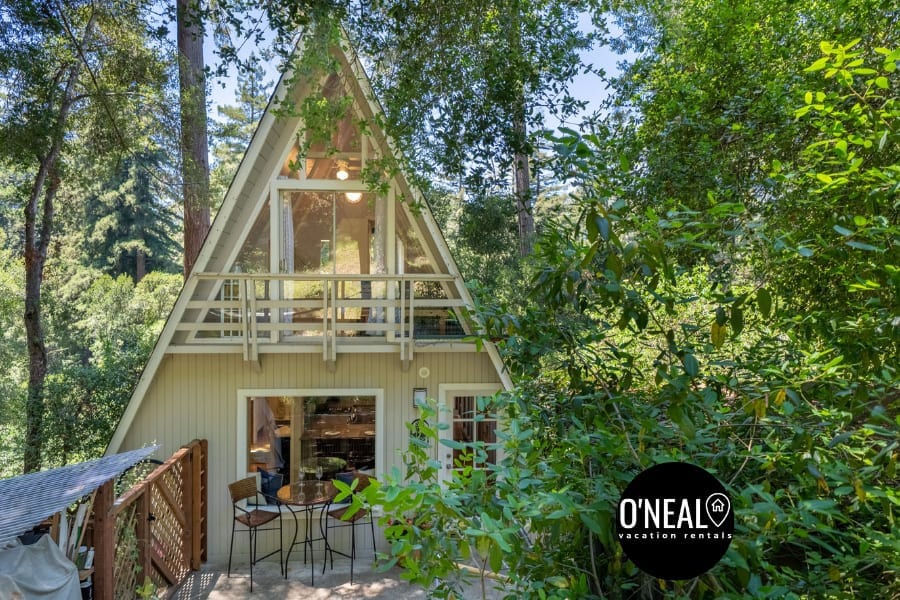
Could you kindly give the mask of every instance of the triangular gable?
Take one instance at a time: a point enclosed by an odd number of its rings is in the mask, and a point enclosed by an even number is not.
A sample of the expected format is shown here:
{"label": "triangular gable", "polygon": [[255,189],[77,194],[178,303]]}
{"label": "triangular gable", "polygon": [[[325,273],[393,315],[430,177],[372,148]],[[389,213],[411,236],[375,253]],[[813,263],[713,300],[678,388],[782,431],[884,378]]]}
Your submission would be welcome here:
{"label": "triangular gable", "polygon": [[[308,86],[300,84],[289,90],[287,86],[292,74],[288,72],[281,77],[263,115],[195,263],[194,270],[185,283],[107,449],[107,454],[118,451],[164,356],[173,344],[195,338],[197,334],[178,330],[181,324],[208,320],[208,309],[202,308],[202,301],[223,300],[225,287],[209,275],[242,271],[240,255],[254,235],[259,235],[260,220],[293,203],[309,202],[308,195],[323,192],[291,181],[304,179],[300,172],[318,179],[320,173],[331,173],[339,167],[359,177],[359,171],[364,165],[355,163],[352,156],[339,166],[333,156],[329,165],[326,156],[312,158],[319,164],[297,166],[296,141],[303,130],[298,118],[275,118],[274,105],[290,93],[296,102],[308,94]],[[433,285],[442,287],[444,297],[457,299],[468,308],[473,303],[447,245],[422,195],[401,172],[394,176],[389,194],[394,209],[386,236],[401,238],[397,248],[411,248],[419,241],[417,265],[427,265],[426,274],[409,276],[427,280],[429,268],[434,275]],[[379,127],[377,121],[382,112],[358,57],[350,57],[343,48],[335,48],[341,66],[343,77],[354,99],[354,108],[367,123],[370,134],[363,141],[362,155],[369,153],[398,156],[395,146]],[[332,183],[326,192],[332,195],[332,219],[336,224],[338,217],[338,194],[342,203],[352,201],[344,190],[359,191],[359,180],[352,175],[345,180]],[[487,342],[485,347],[505,388],[510,390],[511,382],[495,347]],[[282,239],[270,243],[268,261],[273,274],[285,270],[284,261],[271,258],[279,249]],[[347,231],[353,230],[353,220],[366,219],[369,215],[359,216],[360,208],[342,204],[340,208],[347,216]],[[389,271],[396,275],[416,265],[405,265],[397,250],[392,253]],[[300,198],[286,200],[272,191],[292,184]],[[366,209],[377,210],[380,200],[366,189]],[[341,265],[337,247],[330,256],[335,270]],[[315,240],[315,229],[311,227],[297,232]],[[294,272],[309,256],[295,256]],[[371,263],[360,268],[367,274],[377,272]],[[320,235],[319,248],[324,253],[326,235]],[[358,248],[359,264],[363,265],[365,251]],[[340,229],[337,225],[331,233],[335,242]],[[401,197],[411,201],[418,209],[411,210],[409,202],[400,202]],[[292,168],[290,174],[283,171],[289,162]],[[281,231],[284,218],[276,225]]]}

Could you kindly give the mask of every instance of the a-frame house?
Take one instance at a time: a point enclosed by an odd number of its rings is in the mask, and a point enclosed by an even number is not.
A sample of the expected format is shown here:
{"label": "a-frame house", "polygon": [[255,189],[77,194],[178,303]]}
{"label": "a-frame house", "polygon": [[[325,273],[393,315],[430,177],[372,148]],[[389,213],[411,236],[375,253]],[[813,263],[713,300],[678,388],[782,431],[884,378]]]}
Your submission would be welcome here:
{"label": "a-frame house", "polygon": [[[322,457],[333,468],[357,468],[378,476],[402,465],[399,452],[409,444],[407,424],[418,418],[413,396],[433,398],[447,405],[448,434],[471,441],[494,441],[494,421],[476,418],[477,398],[510,386],[496,349],[489,343],[479,350],[466,336],[472,326],[466,319],[471,300],[444,240],[423,198],[400,171],[392,175],[374,192],[361,176],[394,150],[378,123],[379,108],[359,60],[343,48],[333,49],[340,72],[322,74],[316,86],[284,76],[279,83],[202,248],[110,444],[109,454],[158,442],[165,456],[196,437],[209,440],[208,505],[208,550],[211,561],[227,557],[232,514],[226,485],[259,470],[281,474],[284,485],[312,475]],[[327,98],[346,107],[328,144],[310,136],[300,117],[276,117],[273,107],[280,98],[299,103],[306,97]],[[452,460],[434,455],[449,468]]]}

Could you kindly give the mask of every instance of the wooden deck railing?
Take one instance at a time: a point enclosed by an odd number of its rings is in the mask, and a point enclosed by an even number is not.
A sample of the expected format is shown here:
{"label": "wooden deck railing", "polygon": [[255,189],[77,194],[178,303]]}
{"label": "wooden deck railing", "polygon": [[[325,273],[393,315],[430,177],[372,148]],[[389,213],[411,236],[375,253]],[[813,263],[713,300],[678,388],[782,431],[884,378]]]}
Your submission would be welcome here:
{"label": "wooden deck railing", "polygon": [[[416,290],[419,285],[441,288],[455,281],[453,276],[444,274],[418,274],[396,275],[372,274],[291,274],[197,273],[194,277],[212,284],[212,290],[221,290],[220,299],[194,297],[186,307],[196,311],[198,321],[178,323],[177,330],[188,335],[187,345],[241,343],[245,360],[258,360],[261,344],[297,344],[320,343],[324,361],[335,361],[339,339],[342,343],[354,336],[366,336],[367,342],[379,338],[399,345],[401,360],[413,360],[414,339],[424,332],[414,331],[418,317],[442,321],[437,330],[424,334],[429,339],[460,338],[465,302],[458,298],[417,296]],[[314,289],[305,289],[304,297],[293,297],[290,286],[312,285]],[[380,297],[362,297],[362,286],[368,286],[368,295],[372,295],[372,286],[380,287]],[[364,318],[368,313],[380,315],[379,319]],[[447,331],[448,319],[456,324]]]}
{"label": "wooden deck railing", "polygon": [[206,559],[207,529],[207,440],[195,440],[180,449],[142,481],[116,499],[113,480],[98,489],[94,507],[94,534],[95,555],[94,598],[98,600],[120,600],[136,597],[136,590],[148,576],[153,584],[166,595],[176,588],[191,570],[198,570],[202,561]]}

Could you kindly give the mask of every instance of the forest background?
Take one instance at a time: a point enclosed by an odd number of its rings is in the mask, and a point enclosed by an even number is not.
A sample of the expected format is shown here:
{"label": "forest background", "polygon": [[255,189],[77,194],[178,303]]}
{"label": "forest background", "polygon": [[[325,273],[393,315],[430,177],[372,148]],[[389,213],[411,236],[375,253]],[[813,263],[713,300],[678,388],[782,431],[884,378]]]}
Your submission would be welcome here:
{"label": "forest background", "polygon": [[[368,66],[394,136],[421,185],[479,303],[485,336],[498,344],[516,383],[514,392],[492,400],[489,408],[507,420],[504,461],[485,470],[467,470],[448,490],[440,488],[424,447],[414,445],[408,457],[410,482],[388,482],[371,494],[396,514],[413,515],[414,543],[393,545],[411,578],[447,596],[460,586],[454,559],[465,555],[512,574],[511,594],[539,597],[895,597],[900,595],[898,339],[900,142],[899,9],[885,1],[793,2],[507,2],[272,3],[263,11],[241,2],[215,3],[185,14],[205,25],[216,50],[208,71],[239,71],[235,102],[212,111],[209,209],[221,199],[272,89],[262,63],[282,64],[301,28],[327,48],[342,24]],[[37,215],[47,260],[40,283],[47,359],[38,459],[45,468],[101,455],[182,282],[183,181],[173,6],[152,3],[0,1],[2,117],[0,121],[0,323],[0,477],[21,473],[26,442],[29,365],[25,330],[27,253],[38,247],[25,221],[43,160],[56,148],[58,166],[47,180],[56,200],[54,214]],[[675,583],[649,579],[626,560],[613,536],[613,509],[623,486],[640,470],[665,460],[686,460],[707,468],[728,485],[736,515],[736,538],[723,562],[702,578]],[[583,108],[568,87],[576,73],[588,73],[609,95],[594,113],[574,123]],[[624,56],[614,75],[582,63],[584,49],[604,46]],[[426,430],[422,446],[437,442],[438,431]],[[482,457],[488,448],[474,444],[464,449]],[[547,117],[569,124],[548,131]],[[588,14],[591,30],[576,26]]]}

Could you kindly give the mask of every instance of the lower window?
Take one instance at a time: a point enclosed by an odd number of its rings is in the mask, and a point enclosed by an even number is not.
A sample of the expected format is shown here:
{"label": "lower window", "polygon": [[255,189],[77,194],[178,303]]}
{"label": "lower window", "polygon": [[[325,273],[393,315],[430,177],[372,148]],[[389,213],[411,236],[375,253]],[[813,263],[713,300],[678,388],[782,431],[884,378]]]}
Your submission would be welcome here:
{"label": "lower window", "polygon": [[286,485],[304,479],[330,480],[343,471],[360,470],[374,473],[376,458],[376,397],[372,395],[345,395],[276,396],[255,395],[247,397],[247,464],[249,472],[261,471],[279,477],[271,478],[265,475],[263,483],[273,480],[273,486]]}

